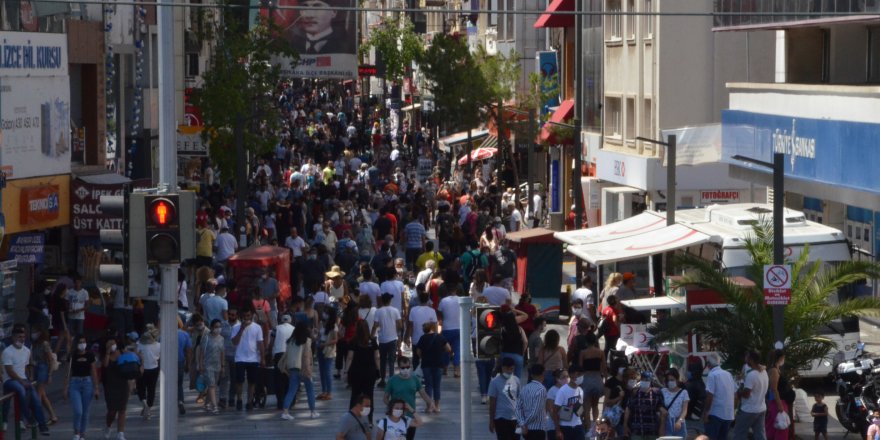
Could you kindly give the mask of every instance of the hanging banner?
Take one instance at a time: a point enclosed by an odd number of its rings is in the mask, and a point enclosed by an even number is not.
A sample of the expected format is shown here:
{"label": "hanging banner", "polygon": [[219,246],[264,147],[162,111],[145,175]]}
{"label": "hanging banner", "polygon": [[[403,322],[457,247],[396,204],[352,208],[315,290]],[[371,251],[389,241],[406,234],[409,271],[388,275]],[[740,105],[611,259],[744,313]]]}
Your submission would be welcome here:
{"label": "hanging banner", "polygon": [[541,116],[550,112],[550,108],[560,106],[560,101],[558,95],[559,89],[558,60],[556,51],[536,51],[536,59],[537,69],[540,73],[542,81],[540,85],[542,94],[551,93],[555,91],[554,95],[545,102],[543,104],[541,108]]}

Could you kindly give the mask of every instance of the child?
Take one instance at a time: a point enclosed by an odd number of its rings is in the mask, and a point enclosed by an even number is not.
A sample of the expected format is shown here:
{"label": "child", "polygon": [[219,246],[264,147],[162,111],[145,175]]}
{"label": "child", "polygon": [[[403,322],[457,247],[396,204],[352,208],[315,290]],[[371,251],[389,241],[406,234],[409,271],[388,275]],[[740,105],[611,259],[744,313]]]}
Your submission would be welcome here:
{"label": "child", "polygon": [[817,392],[814,397],[815,399],[815,403],[812,408],[810,415],[814,418],[813,423],[814,433],[815,435],[814,440],[818,440],[821,433],[824,439],[824,440],[828,439],[827,433],[828,415],[828,410],[827,405],[823,403],[824,395],[822,392]]}

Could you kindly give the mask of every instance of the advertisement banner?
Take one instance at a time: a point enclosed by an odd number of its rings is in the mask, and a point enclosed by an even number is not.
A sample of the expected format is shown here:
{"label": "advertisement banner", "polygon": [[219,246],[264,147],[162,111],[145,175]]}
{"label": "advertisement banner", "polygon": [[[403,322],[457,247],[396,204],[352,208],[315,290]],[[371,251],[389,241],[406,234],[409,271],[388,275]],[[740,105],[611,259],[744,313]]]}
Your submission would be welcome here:
{"label": "advertisement banner", "polygon": [[[558,95],[559,87],[558,64],[557,51],[537,51],[536,56],[537,70],[540,72],[542,81],[540,85],[543,93],[549,93],[555,90],[556,94],[546,101],[541,108],[541,115],[549,113],[551,107],[556,107],[560,105],[560,101]],[[549,81],[556,75],[556,77],[552,82]]]}
{"label": "advertisement banner", "polygon": [[68,76],[67,34],[20,32],[0,32],[0,73],[0,77],[16,76],[21,77],[35,77]]}
{"label": "advertisement banner", "polygon": [[53,77],[3,77],[0,99],[0,109],[2,109],[2,165],[8,179],[17,179],[70,173],[71,152],[70,103],[69,80],[67,76]]}
{"label": "advertisement banner", "polygon": [[152,187],[150,179],[142,179],[124,183],[108,183],[104,184],[87,182],[76,178],[71,184],[71,196],[70,200],[71,214],[71,225],[74,235],[81,236],[98,235],[101,229],[121,229],[122,221],[121,217],[113,218],[102,212],[100,206],[100,197],[106,195],[123,195],[124,185],[129,184],[133,190]]}
{"label": "advertisement banner", "polygon": [[562,211],[561,202],[561,188],[562,186],[561,179],[560,160],[556,157],[551,160],[550,167],[550,173],[551,177],[550,182],[550,213],[559,213]]}
{"label": "advertisement banner", "polygon": [[19,264],[23,263],[32,264],[42,264],[45,247],[45,234],[41,233],[27,233],[17,235],[12,238],[8,251],[7,258],[11,260],[16,260]]}
{"label": "advertisement banner", "polygon": [[2,211],[6,213],[6,234],[13,234],[68,225],[70,220],[70,174],[50,176],[26,179],[12,180],[8,182],[8,186],[2,190]]}
{"label": "advertisement banner", "polygon": [[[260,8],[261,0],[251,0],[251,11],[259,11],[258,17],[272,19],[281,29],[280,37],[290,44],[299,54],[299,63],[294,65],[288,59],[280,60],[283,75],[295,77],[318,78],[357,78],[358,65],[357,58],[357,26],[359,14],[355,11],[341,10],[337,9],[357,6],[354,0],[280,0],[277,6],[301,6],[327,9],[296,10],[292,9],[270,9]],[[256,24],[257,14],[252,14],[251,21],[252,26]]]}
{"label": "advertisement banner", "polygon": [[[740,111],[727,110],[722,112],[722,147],[725,162],[746,166],[750,165],[731,159],[732,155],[740,155],[772,163],[772,153],[776,150],[785,154],[785,176],[880,194],[880,188],[877,184],[877,171],[880,167],[880,152],[876,147],[877,139],[880,139],[880,124],[804,118],[762,114]],[[753,169],[769,173],[769,169],[757,166]]]}

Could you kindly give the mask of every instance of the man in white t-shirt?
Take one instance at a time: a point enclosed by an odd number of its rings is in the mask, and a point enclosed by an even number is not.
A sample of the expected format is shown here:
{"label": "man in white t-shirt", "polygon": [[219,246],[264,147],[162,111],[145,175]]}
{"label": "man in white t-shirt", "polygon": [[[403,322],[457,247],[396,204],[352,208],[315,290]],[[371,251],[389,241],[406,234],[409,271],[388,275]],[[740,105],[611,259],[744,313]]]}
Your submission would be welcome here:
{"label": "man in white t-shirt", "polygon": [[246,378],[248,384],[248,399],[246,407],[248,411],[252,410],[255,393],[255,386],[258,379],[259,368],[264,365],[263,329],[260,325],[253,322],[253,311],[245,310],[242,315],[242,323],[233,326],[232,331],[233,336],[232,341],[236,348],[235,353],[236,409],[241,411],[242,405],[241,401],[243,384]]}
{"label": "man in white t-shirt", "polygon": [[[441,334],[445,340],[449,343],[453,351],[452,363],[454,367],[455,377],[460,377],[460,361],[461,357],[460,344],[460,306],[456,295],[450,294],[440,300],[438,307],[439,317],[442,323],[442,330]],[[446,361],[444,365],[449,364]]]}
{"label": "man in white t-shirt", "polygon": [[429,260],[425,262],[425,269],[421,271],[417,274],[415,282],[416,286],[421,285],[427,285],[433,275],[436,264],[435,260]]}
{"label": "man in white t-shirt", "polygon": [[358,290],[361,295],[366,294],[371,300],[373,307],[379,307],[379,297],[381,293],[380,287],[377,283],[373,282],[373,273],[371,268],[365,267],[362,273],[363,281],[359,285]]}
{"label": "man in white t-shirt", "polygon": [[405,290],[405,286],[400,280],[395,277],[385,281],[380,284],[380,289],[382,293],[390,293],[392,296],[391,305],[399,311],[403,317],[406,313],[403,306],[403,295]]}
{"label": "man in white t-shirt", "polygon": [[[581,418],[577,413],[578,409],[584,407],[584,392],[577,380],[582,376],[581,371],[576,367],[569,368],[569,382],[558,389],[554,402],[552,416],[557,432],[562,432],[565,438],[583,438],[585,434]],[[589,411],[589,408],[584,408],[585,411]]]}
{"label": "man in white t-shirt", "polygon": [[[423,325],[428,322],[438,322],[436,311],[429,305],[429,294],[423,291],[418,293],[418,298],[420,305],[412,307],[409,314],[407,334],[410,336],[410,344],[414,347],[418,344],[419,340],[424,333]],[[419,358],[414,353],[413,358],[413,368],[418,368]]]}
{"label": "man in white t-shirt", "polygon": [[36,423],[42,435],[49,436],[49,431],[46,419],[36,387],[32,385],[28,374],[31,358],[31,350],[24,345],[26,334],[23,327],[16,327],[12,334],[12,344],[4,349],[1,356],[6,379],[3,385],[3,389],[5,393],[13,392],[17,394],[20,402],[24,403],[21,407],[23,411],[24,420],[32,424]]}
{"label": "man in white t-shirt", "polygon": [[233,255],[238,247],[238,243],[234,236],[229,232],[228,227],[222,227],[215,243],[217,250],[216,256],[218,263],[225,264],[229,257]]}
{"label": "man in white t-shirt", "polygon": [[702,419],[705,429],[705,433],[712,439],[720,438],[724,439],[728,438],[729,428],[734,419],[734,404],[736,385],[731,373],[721,368],[720,356],[716,353],[712,353],[707,358],[707,363],[710,367],[710,371],[706,379],[706,395]]}
{"label": "man in white t-shirt", "polygon": [[400,312],[391,305],[392,295],[388,293],[383,293],[380,298],[381,306],[376,312],[375,322],[372,332],[372,336],[376,337],[379,345],[380,359],[380,378],[379,387],[384,387],[386,375],[386,370],[389,378],[394,375],[394,366],[397,354],[399,350],[400,342],[399,334],[402,329],[402,318]]}
{"label": "man in white t-shirt", "polygon": [[294,259],[301,258],[304,256],[304,252],[308,250],[309,246],[305,242],[298,234],[297,227],[291,227],[290,234],[285,241],[285,246],[292,250],[292,255]]}
{"label": "man in white t-shirt", "polygon": [[278,360],[286,353],[287,343],[288,339],[293,335],[294,327],[291,323],[293,317],[289,314],[285,313],[280,318],[280,323],[271,333],[271,342],[273,358],[273,365],[275,366],[274,377],[275,390],[277,409],[282,410],[283,400],[286,395],[289,383],[288,377],[286,373],[282,373],[277,367]]}
{"label": "man in white t-shirt", "polygon": [[749,429],[751,429],[754,440],[766,440],[765,424],[766,398],[769,382],[769,378],[765,367],[760,364],[760,355],[754,351],[750,351],[745,358],[749,370],[746,374],[742,390],[738,392],[741,398],[740,409],[735,418],[733,438],[738,439],[748,438]]}
{"label": "man in white t-shirt", "polygon": [[482,294],[491,305],[498,306],[506,304],[511,304],[512,301],[511,292],[500,285],[503,280],[500,276],[495,276],[493,279],[493,285],[487,287],[483,290]]}
{"label": "man in white t-shirt", "polygon": [[74,280],[74,287],[66,291],[66,299],[68,303],[68,329],[71,336],[71,340],[75,340],[79,336],[83,334],[84,329],[85,307],[88,301],[89,297],[87,290],[83,288],[81,279],[78,278]]}
{"label": "man in white t-shirt", "polygon": [[582,314],[594,322],[596,321],[596,306],[594,298],[592,279],[589,275],[585,275],[581,280],[580,285],[572,294],[571,300],[572,302],[577,299],[581,300],[584,306]]}

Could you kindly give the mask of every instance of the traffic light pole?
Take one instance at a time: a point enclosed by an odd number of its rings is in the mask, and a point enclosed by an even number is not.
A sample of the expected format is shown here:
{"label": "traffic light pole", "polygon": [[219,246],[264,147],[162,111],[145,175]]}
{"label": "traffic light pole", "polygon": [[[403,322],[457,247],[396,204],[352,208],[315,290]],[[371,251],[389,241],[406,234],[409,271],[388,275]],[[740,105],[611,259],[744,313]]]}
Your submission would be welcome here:
{"label": "traffic light pole", "polygon": [[459,297],[460,317],[460,333],[459,342],[462,359],[460,361],[462,371],[460,385],[460,411],[461,427],[460,438],[463,440],[471,440],[471,416],[472,412],[471,385],[471,375],[473,370],[474,360],[471,350],[472,314],[472,310],[474,302],[471,297]]}

